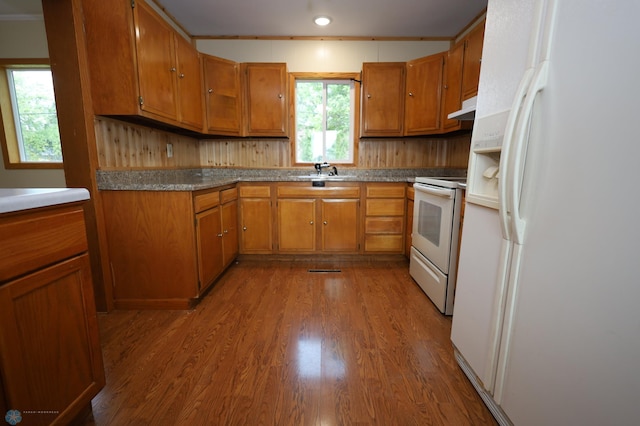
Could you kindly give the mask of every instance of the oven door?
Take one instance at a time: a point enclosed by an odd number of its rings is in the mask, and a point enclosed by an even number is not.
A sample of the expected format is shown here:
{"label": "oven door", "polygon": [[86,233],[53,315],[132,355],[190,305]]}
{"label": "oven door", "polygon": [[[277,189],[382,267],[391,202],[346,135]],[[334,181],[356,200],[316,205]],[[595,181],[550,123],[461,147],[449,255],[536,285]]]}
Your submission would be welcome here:
{"label": "oven door", "polygon": [[445,274],[448,274],[451,244],[455,196],[455,189],[444,188],[415,183],[414,210],[412,237],[412,245]]}

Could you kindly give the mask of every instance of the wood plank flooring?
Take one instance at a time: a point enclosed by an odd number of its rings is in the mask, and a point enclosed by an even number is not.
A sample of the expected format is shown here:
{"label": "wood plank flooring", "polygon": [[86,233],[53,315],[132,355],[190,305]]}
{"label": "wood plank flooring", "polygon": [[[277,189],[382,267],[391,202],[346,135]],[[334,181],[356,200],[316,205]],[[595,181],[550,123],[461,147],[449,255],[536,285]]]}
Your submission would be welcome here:
{"label": "wood plank flooring", "polygon": [[[449,338],[451,319],[440,314],[409,276],[407,260],[399,257],[380,260],[271,260],[243,259],[231,267],[193,311],[116,311],[99,317],[107,384],[93,401],[93,425],[104,425],[478,425],[496,423],[456,363]],[[310,269],[334,269],[340,272],[309,272]]]}

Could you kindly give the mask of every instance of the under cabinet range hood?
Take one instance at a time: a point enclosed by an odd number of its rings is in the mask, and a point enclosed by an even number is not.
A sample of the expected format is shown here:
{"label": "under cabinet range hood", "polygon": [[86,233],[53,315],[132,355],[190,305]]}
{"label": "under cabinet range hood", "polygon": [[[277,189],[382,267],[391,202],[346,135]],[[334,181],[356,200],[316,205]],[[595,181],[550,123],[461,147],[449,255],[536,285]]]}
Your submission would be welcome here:
{"label": "under cabinet range hood", "polygon": [[477,95],[462,102],[462,108],[459,110],[449,114],[448,117],[449,119],[468,120],[475,120],[475,114],[477,99]]}

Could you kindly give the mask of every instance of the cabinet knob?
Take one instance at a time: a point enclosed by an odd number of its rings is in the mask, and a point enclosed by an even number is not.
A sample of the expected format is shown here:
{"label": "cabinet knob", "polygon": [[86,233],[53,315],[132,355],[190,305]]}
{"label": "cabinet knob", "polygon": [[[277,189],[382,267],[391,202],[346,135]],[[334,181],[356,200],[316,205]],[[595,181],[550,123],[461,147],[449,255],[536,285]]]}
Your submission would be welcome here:
{"label": "cabinet knob", "polygon": [[371,98],[371,95],[369,94],[367,94],[367,98]]}
{"label": "cabinet knob", "polygon": [[176,72],[177,71],[175,67],[171,67],[173,68],[170,68],[170,72]]}
{"label": "cabinet knob", "polygon": [[211,93],[209,94],[213,93],[213,89],[211,88],[209,88],[208,91],[208,93]]}
{"label": "cabinet knob", "polygon": [[179,78],[184,78],[185,74],[184,76],[184,73],[180,73],[179,76]]}
{"label": "cabinet knob", "polygon": [[327,221],[323,221],[323,224],[326,225],[329,223]]}
{"label": "cabinet knob", "polygon": [[413,93],[411,92],[409,92],[409,96],[412,97],[413,97]]}
{"label": "cabinet knob", "polygon": [[246,231],[247,229],[247,227],[245,226],[243,226],[243,231]]}
{"label": "cabinet knob", "polygon": [[280,94],[277,96],[281,99],[284,97],[282,96],[284,95]]}
{"label": "cabinet knob", "polygon": [[226,228],[223,232],[224,234],[228,234],[228,230]]}
{"label": "cabinet knob", "polygon": [[223,237],[223,235],[224,234],[220,233],[216,235],[219,237]]}
{"label": "cabinet knob", "polygon": [[313,219],[311,222],[310,220],[310,225],[313,225],[314,224]]}

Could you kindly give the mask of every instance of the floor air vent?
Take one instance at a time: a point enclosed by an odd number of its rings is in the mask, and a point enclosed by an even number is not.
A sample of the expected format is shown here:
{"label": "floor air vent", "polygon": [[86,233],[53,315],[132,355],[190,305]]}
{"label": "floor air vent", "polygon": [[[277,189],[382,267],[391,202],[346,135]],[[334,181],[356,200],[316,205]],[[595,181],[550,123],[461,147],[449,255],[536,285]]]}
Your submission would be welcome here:
{"label": "floor air vent", "polygon": [[339,269],[308,269],[308,272],[313,273],[338,273],[342,271]]}

